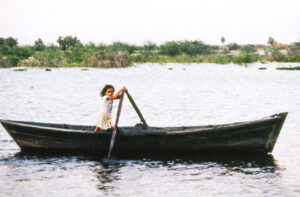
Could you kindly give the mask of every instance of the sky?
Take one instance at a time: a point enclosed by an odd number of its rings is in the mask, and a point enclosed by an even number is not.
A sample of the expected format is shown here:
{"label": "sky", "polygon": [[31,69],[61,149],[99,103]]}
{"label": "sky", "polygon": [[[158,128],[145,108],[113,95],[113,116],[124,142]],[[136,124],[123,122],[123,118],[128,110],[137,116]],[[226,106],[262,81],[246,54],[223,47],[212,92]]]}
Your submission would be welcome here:
{"label": "sky", "polygon": [[265,44],[271,35],[277,42],[288,43],[300,41],[300,0],[183,0],[179,1],[174,0],[59,0],[0,0],[0,37],[12,37],[17,38],[20,45],[31,45],[40,37],[46,44],[55,43],[58,37],[70,35],[75,36],[84,43],[91,41],[97,44],[102,43],[109,44],[115,41],[120,41],[132,44],[142,44],[151,41],[159,44],[170,40],[200,40],[209,44],[221,44],[220,37],[225,36],[226,43],[251,44]]}

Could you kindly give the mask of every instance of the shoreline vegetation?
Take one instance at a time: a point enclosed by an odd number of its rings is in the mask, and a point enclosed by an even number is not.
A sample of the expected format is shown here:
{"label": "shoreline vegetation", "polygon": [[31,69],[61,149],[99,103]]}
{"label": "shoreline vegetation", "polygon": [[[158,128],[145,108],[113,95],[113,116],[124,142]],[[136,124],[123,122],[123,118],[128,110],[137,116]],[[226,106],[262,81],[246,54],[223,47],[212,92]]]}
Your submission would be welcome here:
{"label": "shoreline vegetation", "polygon": [[[142,45],[133,45],[121,42],[115,42],[111,44],[96,44],[91,42],[83,45],[77,37],[69,36],[59,37],[56,44],[45,45],[41,38],[36,40],[32,46],[19,46],[17,39],[11,37],[5,38],[0,38],[0,68],[17,67],[83,67],[106,68],[118,68],[127,67],[137,63],[208,63],[225,64],[232,63],[240,65],[246,65],[250,63],[259,62],[263,63],[270,62],[300,62],[300,42],[296,42],[288,44],[277,43],[271,36],[265,45],[261,44],[253,45],[254,44],[240,45],[233,43],[225,44],[225,37],[220,38],[222,45],[209,45],[199,40],[189,41],[169,41],[159,45],[149,41]],[[298,69],[286,69],[289,70],[300,70]]]}

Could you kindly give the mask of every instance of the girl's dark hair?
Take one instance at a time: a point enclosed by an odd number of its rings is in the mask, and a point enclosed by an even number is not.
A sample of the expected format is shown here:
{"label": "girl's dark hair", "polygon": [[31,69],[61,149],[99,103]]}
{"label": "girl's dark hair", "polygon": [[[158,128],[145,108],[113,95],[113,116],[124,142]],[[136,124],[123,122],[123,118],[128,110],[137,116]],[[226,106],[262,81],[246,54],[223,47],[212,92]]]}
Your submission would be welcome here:
{"label": "girl's dark hair", "polygon": [[106,84],[100,93],[100,94],[102,97],[106,94],[105,93],[107,90],[108,89],[112,88],[113,90],[114,91],[115,91],[114,87],[112,85],[108,84]]}

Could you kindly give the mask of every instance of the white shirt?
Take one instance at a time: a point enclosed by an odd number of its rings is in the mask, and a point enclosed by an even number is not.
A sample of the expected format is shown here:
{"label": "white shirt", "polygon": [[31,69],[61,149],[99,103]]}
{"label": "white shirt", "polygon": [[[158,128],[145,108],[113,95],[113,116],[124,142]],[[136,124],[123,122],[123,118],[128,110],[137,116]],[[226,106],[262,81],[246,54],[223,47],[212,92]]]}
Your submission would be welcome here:
{"label": "white shirt", "polygon": [[109,115],[111,115],[112,112],[113,100],[108,100],[107,98],[109,97],[106,95],[102,97],[103,102],[103,106],[102,104],[103,108],[102,109],[104,114]]}

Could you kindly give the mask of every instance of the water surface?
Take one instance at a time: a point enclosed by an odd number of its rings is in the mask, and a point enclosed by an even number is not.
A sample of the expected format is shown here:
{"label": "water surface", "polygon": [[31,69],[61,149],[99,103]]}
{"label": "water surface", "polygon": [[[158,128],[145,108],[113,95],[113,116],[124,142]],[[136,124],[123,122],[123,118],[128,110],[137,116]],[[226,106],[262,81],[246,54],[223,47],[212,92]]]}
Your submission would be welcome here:
{"label": "water surface", "polygon": [[[255,64],[247,68],[234,65],[194,64],[169,64],[165,65],[147,64],[121,69],[90,69],[83,71],[79,68],[60,68],[47,72],[43,69],[29,69],[25,72],[15,72],[11,69],[0,69],[0,118],[6,119],[87,125],[94,124],[101,107],[99,92],[105,83],[112,83],[118,89],[126,85],[145,117],[150,126],[171,126],[217,124],[257,119],[276,113],[287,111],[289,114],[272,154],[268,155],[189,155],[178,157],[159,155],[148,158],[138,157],[115,158],[109,161],[97,156],[75,155],[49,155],[23,154],[5,130],[0,125],[0,196],[128,196],[286,196],[300,196],[299,176],[300,172],[300,111],[300,71],[280,71],[273,69],[277,66],[296,65],[292,64],[274,64],[265,65]],[[135,125],[139,120],[129,101],[125,99],[119,125]],[[115,102],[113,116],[114,118],[118,102]],[[268,67],[268,70],[258,70],[257,67]]]}

